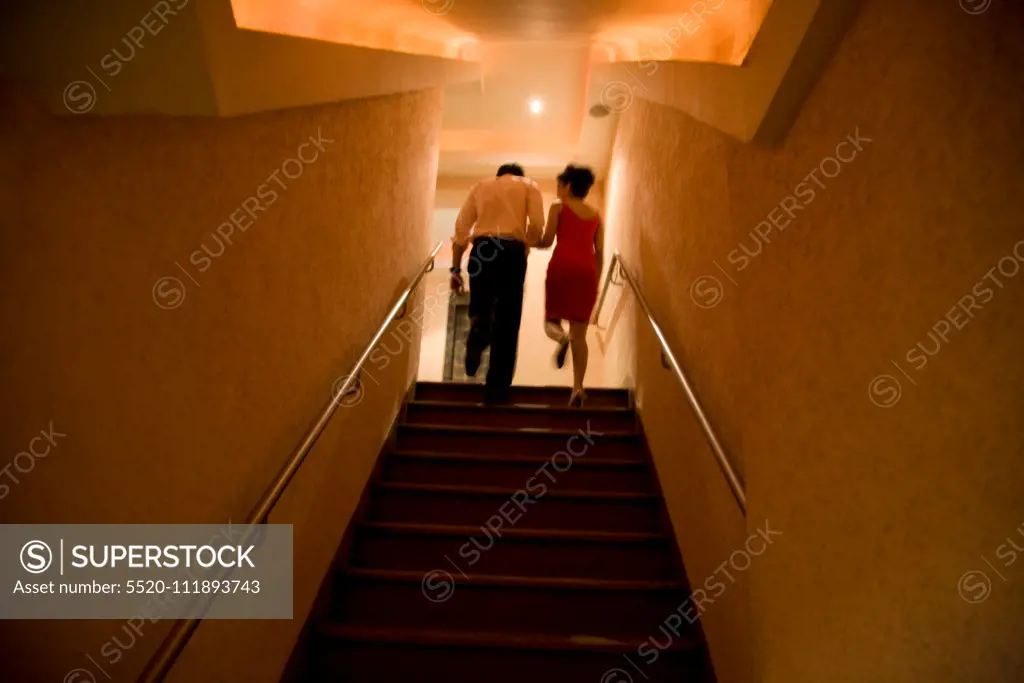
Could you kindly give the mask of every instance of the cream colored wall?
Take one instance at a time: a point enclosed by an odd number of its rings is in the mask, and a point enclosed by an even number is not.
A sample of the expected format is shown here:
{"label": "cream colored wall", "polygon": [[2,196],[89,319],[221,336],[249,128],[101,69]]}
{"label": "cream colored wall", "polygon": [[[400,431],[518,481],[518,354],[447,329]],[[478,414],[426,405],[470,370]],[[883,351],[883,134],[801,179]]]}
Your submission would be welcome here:
{"label": "cream colored wall", "polygon": [[[638,407],[691,585],[715,596],[700,615],[720,683],[754,682],[752,629],[748,595],[749,572],[731,572],[728,578],[719,569],[747,539],[747,525],[718,469],[698,423],[672,373],[662,367],[658,342],[631,292],[624,286],[611,288],[602,321],[607,330],[598,334],[606,348],[606,373],[635,390]],[[671,121],[687,120],[683,114],[641,101],[622,118],[608,180],[606,207],[609,249],[618,247],[628,268],[634,274],[685,370],[694,375],[695,387],[714,422],[723,412],[746,404],[734,394],[715,402],[700,371],[705,363],[713,363],[716,375],[732,371],[717,356],[738,343],[723,329],[680,317],[692,306],[683,281],[683,259],[690,259],[698,248],[696,227],[709,231],[728,223],[729,205],[714,198],[726,189],[725,172],[700,164],[711,149],[688,130],[680,132],[651,115],[656,111]],[[726,439],[727,449],[738,458],[733,441]]]}
{"label": "cream colored wall", "polygon": [[[0,143],[5,152],[0,165],[0,260],[6,284],[0,297],[0,316],[12,333],[3,336],[0,371],[7,396],[1,433],[4,453],[14,454],[51,421],[66,438],[0,500],[3,523],[224,523],[245,517],[328,399],[335,379],[347,372],[427,252],[441,107],[439,90],[283,111],[227,120],[148,117],[71,119],[52,116],[19,94],[5,88]],[[276,683],[407,388],[415,375],[417,332],[403,345],[398,327],[385,339],[397,355],[373,360],[359,404],[340,409],[270,519],[295,525],[294,621],[204,622],[172,681],[240,680]],[[113,638],[133,642],[124,621],[5,622],[0,657],[4,681],[60,681],[72,668],[85,667],[103,681],[90,656],[118,683],[133,681],[169,624],[144,624],[142,637],[115,663],[104,655]],[[200,245],[219,253],[213,233],[233,216],[241,224],[221,255],[206,262]],[[278,193],[270,207],[248,220],[244,205],[257,193],[270,203],[267,186]],[[280,174],[285,161],[298,155],[313,160],[292,180]],[[323,134],[322,150],[300,144]],[[287,190],[267,179],[276,171]],[[295,161],[283,169],[295,176]]]}
{"label": "cream colored wall", "polygon": [[[659,364],[650,333],[626,323],[614,334],[627,342],[636,328],[639,341],[623,353],[634,358],[638,403],[692,582],[699,586],[763,523],[782,533],[702,615],[720,682],[1007,682],[1024,676],[1024,652],[1020,647],[1024,594],[1019,556],[1024,477],[1020,342],[1024,335],[1022,211],[1016,196],[1020,178],[1024,47],[1015,32],[1024,17],[1021,6],[995,3],[972,15],[959,5],[913,0],[897,14],[882,0],[868,0],[781,148],[771,151],[746,145],[669,107],[639,101],[623,115],[609,189],[610,221],[657,314],[729,452],[746,471],[750,510],[743,522],[680,392]],[[767,237],[745,267],[735,249],[755,249],[758,225]],[[837,166],[824,158],[838,155],[850,160]],[[800,204],[790,220],[784,208]]]}

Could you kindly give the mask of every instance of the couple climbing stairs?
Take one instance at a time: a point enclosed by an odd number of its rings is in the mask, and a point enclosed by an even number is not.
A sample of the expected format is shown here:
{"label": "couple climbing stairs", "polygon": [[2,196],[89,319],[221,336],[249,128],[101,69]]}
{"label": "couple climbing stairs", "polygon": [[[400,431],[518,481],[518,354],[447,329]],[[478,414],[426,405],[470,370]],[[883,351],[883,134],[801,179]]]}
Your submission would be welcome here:
{"label": "couple climbing stairs", "polygon": [[419,383],[403,411],[341,547],[334,572],[324,583],[323,608],[315,612],[295,653],[289,679],[298,683],[432,681],[451,683],[577,683],[625,683],[645,681],[714,682],[698,620],[692,626],[676,612],[690,593],[654,470],[628,391],[590,389],[585,409],[565,408],[565,388],[514,387],[507,406],[483,406],[480,385]]}

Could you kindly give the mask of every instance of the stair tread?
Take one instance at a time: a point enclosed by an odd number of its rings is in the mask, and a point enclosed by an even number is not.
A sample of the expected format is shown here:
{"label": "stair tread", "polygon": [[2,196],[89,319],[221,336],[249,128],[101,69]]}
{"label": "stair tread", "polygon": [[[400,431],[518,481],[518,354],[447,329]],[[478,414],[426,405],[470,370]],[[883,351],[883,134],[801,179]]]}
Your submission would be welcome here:
{"label": "stair tread", "polygon": [[475,403],[445,400],[429,399],[413,399],[407,402],[410,407],[450,408],[454,410],[471,410],[475,412],[511,412],[534,413],[541,412],[550,413],[587,415],[587,413],[620,415],[625,414],[635,414],[634,409],[623,406],[585,406],[581,408],[575,408],[567,406],[553,406],[545,404],[523,403],[513,403],[498,405],[488,405],[482,402]]}
{"label": "stair tread", "polygon": [[[319,629],[322,635],[341,640],[372,642],[410,643],[439,646],[458,646],[556,651],[631,652],[635,651],[636,643],[633,639],[611,638],[591,634],[567,635],[500,632],[416,629],[408,629],[388,627],[371,627],[335,622],[329,622]],[[664,651],[682,651],[698,649],[702,646],[696,639],[680,635]],[[647,639],[648,634],[637,634],[636,641]]]}
{"label": "stair tread", "polygon": [[[452,425],[428,423],[414,423],[402,422],[399,426],[401,430],[428,432],[454,433],[493,436],[563,436],[567,437],[580,436],[580,429],[552,428],[522,428],[498,426],[494,427],[477,425]],[[632,430],[606,430],[593,433],[601,440],[613,439],[634,440],[639,441],[640,436],[639,432]]]}
{"label": "stair tread", "polygon": [[[490,464],[542,464],[551,460],[551,456],[483,454],[429,450],[393,449],[387,454],[404,458],[430,460],[451,460]],[[572,466],[619,468],[636,467],[646,467],[650,464],[647,459],[639,458],[606,458],[595,460],[587,460],[582,457],[574,460]]]}
{"label": "stair tread", "polygon": [[[509,497],[522,489],[500,487],[438,484],[428,484],[401,482],[384,482],[375,483],[375,488],[403,491],[412,491],[441,494],[462,494],[476,496],[488,496]],[[661,498],[658,493],[649,493],[577,490],[548,490],[543,497],[548,498],[568,498],[618,500],[656,500]]]}
{"label": "stair tread", "polygon": [[[641,592],[676,591],[686,590],[686,586],[678,582],[672,581],[629,580],[556,577],[507,576],[486,574],[464,574],[458,572],[457,582],[461,584],[514,588],[562,589],[573,590],[618,591]],[[427,575],[431,573],[418,570],[375,569],[365,568],[349,568],[344,571],[344,575],[358,579],[421,584]]]}
{"label": "stair tread", "polygon": [[[582,408],[569,408],[567,386],[512,386],[508,404],[493,406],[482,404],[484,386],[476,383],[418,382],[394,425],[396,439],[384,445],[360,504],[366,507],[350,520],[341,550],[327,580],[333,589],[323,591],[325,605],[310,626],[306,667],[311,680],[393,681],[445,677],[453,657],[470,664],[452,680],[473,683],[477,672],[500,661],[494,676],[510,683],[534,676],[538,668],[547,667],[548,680],[587,681],[625,670],[626,662],[691,591],[680,566],[675,535],[665,518],[655,469],[637,414],[632,390],[612,388],[588,389],[592,401]],[[660,670],[639,674],[652,680],[705,680],[707,653],[699,625],[690,624],[661,649]],[[491,546],[477,540],[477,557],[465,552],[489,527],[505,544],[483,558]],[[580,472],[569,475],[565,455]],[[459,556],[469,560],[464,568],[455,562]],[[508,511],[516,503],[523,515]]]}
{"label": "stair tread", "polygon": [[[594,542],[599,543],[623,543],[668,542],[672,539],[668,534],[652,532],[608,532],[604,531],[515,528],[501,529],[502,538],[514,538]],[[481,530],[479,526],[411,523],[370,521],[362,523],[359,527],[369,530],[377,530],[391,532],[461,537],[469,537]]]}
{"label": "stair tread", "polygon": [[[415,388],[446,389],[476,388],[483,389],[482,384],[472,382],[434,381],[418,381]],[[554,393],[565,393],[569,387],[565,385],[514,385],[509,388],[513,391],[519,390],[549,392]],[[598,394],[627,396],[629,392],[628,388],[616,387],[596,387],[587,389],[587,393]]]}

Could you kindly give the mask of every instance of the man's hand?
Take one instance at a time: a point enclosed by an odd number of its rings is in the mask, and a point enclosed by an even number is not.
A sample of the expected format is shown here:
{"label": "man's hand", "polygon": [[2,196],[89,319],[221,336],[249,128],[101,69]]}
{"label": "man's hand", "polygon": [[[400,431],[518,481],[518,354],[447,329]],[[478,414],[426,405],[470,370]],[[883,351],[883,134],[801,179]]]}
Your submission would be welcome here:
{"label": "man's hand", "polygon": [[453,294],[461,294],[464,290],[464,285],[461,273],[452,271],[450,277],[450,289]]}
{"label": "man's hand", "polygon": [[461,244],[453,239],[452,252],[452,265],[450,279],[450,289],[453,294],[461,294],[464,290],[464,281],[461,272],[461,265],[466,247],[466,244]]}

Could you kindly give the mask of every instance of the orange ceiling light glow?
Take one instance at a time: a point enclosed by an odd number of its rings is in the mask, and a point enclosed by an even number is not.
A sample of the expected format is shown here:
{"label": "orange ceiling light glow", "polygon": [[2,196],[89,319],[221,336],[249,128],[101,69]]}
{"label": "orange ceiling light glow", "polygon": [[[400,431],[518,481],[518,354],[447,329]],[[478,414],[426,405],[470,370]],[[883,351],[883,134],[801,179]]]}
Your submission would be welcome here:
{"label": "orange ceiling light glow", "polygon": [[550,168],[562,166],[575,155],[583,124],[587,92],[590,46],[585,42],[553,41],[495,42],[481,42],[480,61],[481,81],[477,84],[455,84],[446,88],[444,121],[440,135],[442,168],[468,173],[480,171],[481,161],[501,158],[519,160],[530,159],[530,172],[549,172]]}
{"label": "orange ceiling light glow", "polygon": [[741,65],[773,0],[632,0],[626,4],[618,0],[521,0],[515,4],[490,0],[230,0],[238,28],[311,38],[349,45],[477,62],[479,42],[516,40],[569,41],[593,41],[604,53],[599,61],[679,60]]}
{"label": "orange ceiling light glow", "polygon": [[467,61],[474,61],[468,47],[476,43],[476,37],[451,23],[451,12],[457,0],[231,0],[236,23],[239,28],[321,40],[360,47]]}
{"label": "orange ceiling light glow", "polygon": [[641,17],[618,16],[603,22],[600,30],[594,33],[595,45],[603,51],[602,61],[613,62],[636,61],[688,61],[709,62],[741,66],[773,0],[688,0],[677,4],[673,11]]}

